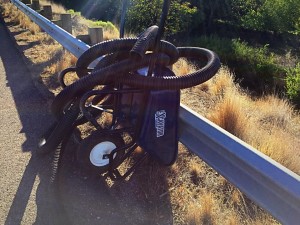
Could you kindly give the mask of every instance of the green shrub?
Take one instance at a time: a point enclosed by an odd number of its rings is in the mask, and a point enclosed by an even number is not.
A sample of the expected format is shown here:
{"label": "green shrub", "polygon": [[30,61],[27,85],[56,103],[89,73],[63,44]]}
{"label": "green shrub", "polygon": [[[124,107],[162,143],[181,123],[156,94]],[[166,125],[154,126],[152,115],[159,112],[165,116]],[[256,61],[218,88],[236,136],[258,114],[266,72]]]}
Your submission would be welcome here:
{"label": "green shrub", "polygon": [[298,105],[300,105],[300,63],[299,63],[293,68],[288,68],[286,71],[286,78],[285,78],[287,93],[288,97],[292,100]]}
{"label": "green shrub", "polygon": [[[164,0],[141,1],[143,0],[130,0],[130,6],[127,13],[127,17],[126,28],[131,32],[135,33],[139,33],[143,31],[150,26],[159,24],[159,22],[163,1]],[[173,0],[170,4],[170,8],[165,26],[165,35],[173,35],[179,33],[188,32],[192,25],[194,16],[197,12],[197,8],[192,6],[188,1]]]}
{"label": "green shrub", "polygon": [[234,52],[234,56],[236,57],[238,61],[246,62],[249,66],[249,68],[252,68],[258,76],[262,77],[264,79],[271,80],[275,77],[273,76],[278,76],[282,71],[281,67],[280,66],[276,64],[274,54],[269,52],[268,47],[268,45],[262,46],[264,47],[255,48],[248,45],[248,44],[237,39],[233,39],[235,40],[232,40],[232,44]]}
{"label": "green shrub", "polygon": [[118,32],[118,29],[116,28],[114,24],[108,21],[107,22],[98,20],[99,21],[87,20],[88,26],[93,27],[101,27],[105,30],[114,32]]}
{"label": "green shrub", "polygon": [[193,46],[197,46],[209,49],[214,51],[221,57],[223,62],[225,62],[227,58],[231,56],[233,54],[232,45],[232,40],[225,38],[221,38],[217,36],[213,35],[209,36],[201,36],[193,39],[191,45]]}
{"label": "green shrub", "polygon": [[216,52],[219,56],[222,62],[226,64],[230,67],[236,72],[238,76],[243,76],[251,74],[252,78],[257,78],[265,82],[271,82],[274,78],[285,72],[284,71],[281,66],[276,64],[274,54],[269,52],[268,45],[261,47],[253,47],[244,42],[239,39],[233,39],[221,38],[217,36],[203,36],[193,40],[191,44],[201,47],[207,48],[212,50]]}
{"label": "green shrub", "polygon": [[70,9],[66,11],[68,12],[66,13],[72,14],[70,15],[74,16],[77,15],[75,16],[80,16],[81,14],[81,12],[77,12],[72,9]]}
{"label": "green shrub", "polygon": [[225,20],[233,21],[239,26],[252,30],[267,31],[272,31],[276,33],[282,33],[297,32],[297,23],[299,22],[300,6],[300,0],[235,0],[227,0],[230,6],[226,16]]}
{"label": "green shrub", "polygon": [[95,21],[94,20],[93,25],[102,27],[107,30],[113,30],[111,31],[116,30],[118,29],[110,22],[108,20],[107,22],[101,21]]}

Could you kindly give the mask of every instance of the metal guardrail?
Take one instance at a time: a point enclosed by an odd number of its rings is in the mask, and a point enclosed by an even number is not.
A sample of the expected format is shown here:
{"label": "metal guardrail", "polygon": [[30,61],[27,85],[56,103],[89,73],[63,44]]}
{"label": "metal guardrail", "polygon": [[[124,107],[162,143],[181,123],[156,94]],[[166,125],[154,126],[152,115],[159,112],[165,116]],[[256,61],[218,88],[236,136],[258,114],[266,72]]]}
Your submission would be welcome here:
{"label": "metal guardrail", "polygon": [[75,56],[78,57],[90,47],[90,46],[81,41],[58,26],[57,26],[52,22],[41,15],[20,1],[16,0],[11,0],[12,3],[25,14],[34,22],[38,25],[54,39],[58,41],[64,48],[70,52]]}
{"label": "metal guardrail", "polygon": [[[180,140],[188,149],[196,154],[243,192],[252,200],[266,210],[284,224],[299,225],[300,217],[300,176],[294,173],[250,146],[183,105],[181,105],[180,110],[179,132]],[[27,15],[45,31],[69,51],[78,57],[90,47],[85,44],[36,12],[17,0],[11,0],[17,7]]]}

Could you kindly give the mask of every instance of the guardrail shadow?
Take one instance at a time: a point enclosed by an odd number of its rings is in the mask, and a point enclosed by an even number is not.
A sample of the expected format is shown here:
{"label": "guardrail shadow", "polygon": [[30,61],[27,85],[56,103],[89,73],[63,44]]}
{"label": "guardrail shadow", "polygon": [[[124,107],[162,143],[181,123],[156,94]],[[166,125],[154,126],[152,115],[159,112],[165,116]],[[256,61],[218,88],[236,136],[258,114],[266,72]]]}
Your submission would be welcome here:
{"label": "guardrail shadow", "polygon": [[[80,176],[79,170],[72,162],[72,158],[67,156],[67,160],[62,168],[57,187],[49,186],[49,179],[51,175],[51,171],[52,155],[41,157],[37,156],[35,152],[39,138],[55,119],[48,113],[47,99],[43,99],[34,85],[27,68],[24,64],[32,64],[29,61],[24,63],[21,59],[22,55],[12,46],[17,44],[10,40],[8,33],[5,29],[0,27],[1,31],[0,45],[1,47],[0,56],[5,68],[7,84],[10,88],[22,127],[19,133],[24,133],[26,140],[20,147],[25,155],[27,151],[31,153],[31,157],[25,169],[6,218],[5,224],[21,224],[27,216],[28,204],[31,204],[30,208],[31,218],[36,212],[34,225],[71,224],[165,224],[161,217],[155,217],[159,214],[153,212],[160,209],[172,225],[172,213],[170,207],[170,203],[167,195],[164,197],[165,201],[159,208],[154,207],[153,203],[147,202],[136,201],[136,203],[140,203],[144,213],[141,215],[137,213],[138,205],[133,208],[128,208],[126,201],[131,200],[126,196],[122,196],[119,188],[125,188],[130,191],[130,185],[139,185],[142,181],[138,179],[109,186],[104,179],[91,179]],[[161,177],[161,181],[160,185],[167,186],[165,177]],[[71,144],[68,148],[72,151],[75,147]],[[41,65],[34,72],[39,73]],[[0,26],[4,24],[0,16]],[[36,206],[32,205],[34,198]],[[130,215],[123,215],[127,213]]]}

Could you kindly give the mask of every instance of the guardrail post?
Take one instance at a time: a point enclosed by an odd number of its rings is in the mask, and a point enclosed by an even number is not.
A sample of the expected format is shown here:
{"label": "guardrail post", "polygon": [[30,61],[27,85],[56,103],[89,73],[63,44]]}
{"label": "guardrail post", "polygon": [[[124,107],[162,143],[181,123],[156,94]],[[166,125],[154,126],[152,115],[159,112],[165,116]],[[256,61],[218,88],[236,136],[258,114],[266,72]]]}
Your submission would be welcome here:
{"label": "guardrail post", "polygon": [[61,14],[61,16],[62,28],[68,32],[68,33],[72,34],[72,27],[71,14],[69,14],[65,13],[67,14]]}
{"label": "guardrail post", "polygon": [[60,27],[62,27],[62,21],[60,20],[52,20],[52,22],[56,25]]}
{"label": "guardrail post", "polygon": [[93,45],[99,43],[103,41],[103,28],[101,27],[89,27],[88,30],[92,46]]}
{"label": "guardrail post", "polygon": [[79,35],[75,37],[85,43],[90,45],[91,44],[91,40],[89,35],[88,34],[86,35]]}
{"label": "guardrail post", "polygon": [[32,9],[37,10],[35,11],[40,10],[40,5],[39,0],[32,0]]}
{"label": "guardrail post", "polygon": [[52,6],[50,5],[44,5],[43,7],[43,11],[44,17],[48,19],[48,20],[52,20],[53,19],[52,12]]}

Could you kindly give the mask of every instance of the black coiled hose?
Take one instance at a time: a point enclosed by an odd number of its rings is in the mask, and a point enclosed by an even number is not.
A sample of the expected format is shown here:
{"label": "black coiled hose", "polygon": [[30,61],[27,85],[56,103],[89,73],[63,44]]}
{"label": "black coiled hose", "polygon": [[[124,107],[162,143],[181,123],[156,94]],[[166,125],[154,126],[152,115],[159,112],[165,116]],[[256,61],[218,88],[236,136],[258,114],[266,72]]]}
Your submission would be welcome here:
{"label": "black coiled hose", "polygon": [[[111,83],[119,83],[143,89],[151,89],[155,90],[164,89],[181,89],[194,86],[204,82],[211,78],[218,70],[220,66],[220,61],[217,55],[208,49],[192,47],[183,47],[177,48],[171,43],[164,41],[160,41],[157,54],[145,54],[146,51],[152,51],[154,46],[154,38],[147,39],[142,35],[145,45],[141,44],[141,40],[136,38],[126,39],[120,39],[103,42],[92,47],[81,55],[78,60],[76,66],[76,72],[81,79],[80,79],[64,89],[54,100],[51,108],[53,113],[59,117],[63,111],[65,104],[74,98],[79,97],[87,91],[92,89],[97,85],[103,85]],[[170,76],[153,77],[147,76],[141,76],[133,72],[139,69],[148,66],[152,57],[156,57],[156,65],[165,66],[169,66],[173,64],[181,57],[196,59],[202,61],[206,61],[206,65],[202,68],[193,73],[178,77]],[[96,66],[97,69],[88,74],[88,67],[95,59],[108,54],[108,59],[103,58],[104,62],[100,61],[101,66]],[[157,32],[157,27],[150,27],[146,32],[148,36],[153,37],[149,31]],[[142,51],[135,46],[142,46]],[[128,58],[129,54],[134,56]]]}
{"label": "black coiled hose", "polygon": [[[156,46],[155,39],[158,27],[153,25],[137,38],[125,38],[103,42],[93,46],[85,52],[79,57],[75,68],[65,70],[66,73],[70,71],[75,71],[80,79],[70,85],[65,87],[56,97],[53,102],[51,107],[52,113],[61,121],[65,122],[58,127],[69,126],[75,122],[70,120],[76,120],[76,115],[61,120],[62,117],[67,117],[65,110],[66,106],[71,102],[79,98],[88,91],[92,90],[96,85],[101,85],[124,84],[135,88],[156,90],[169,89],[176,90],[191,87],[202,83],[208,80],[217,72],[220,67],[220,61],[217,55],[213,52],[207,49],[194,47],[176,47],[172,44],[166,41],[159,41]],[[163,74],[158,77],[146,76],[139,75],[136,71],[141,68],[148,67],[155,56],[155,66],[161,66],[165,67],[173,65],[181,57],[198,60],[207,64],[204,67],[192,73],[181,76],[168,76]],[[49,148],[59,144],[59,137],[55,134],[51,134],[49,140],[42,143],[41,148],[47,152]],[[103,58],[91,72],[89,65],[99,57]],[[64,130],[56,129],[52,132],[62,135]],[[60,78],[62,85],[64,78]],[[155,47],[155,53],[153,52]]]}

